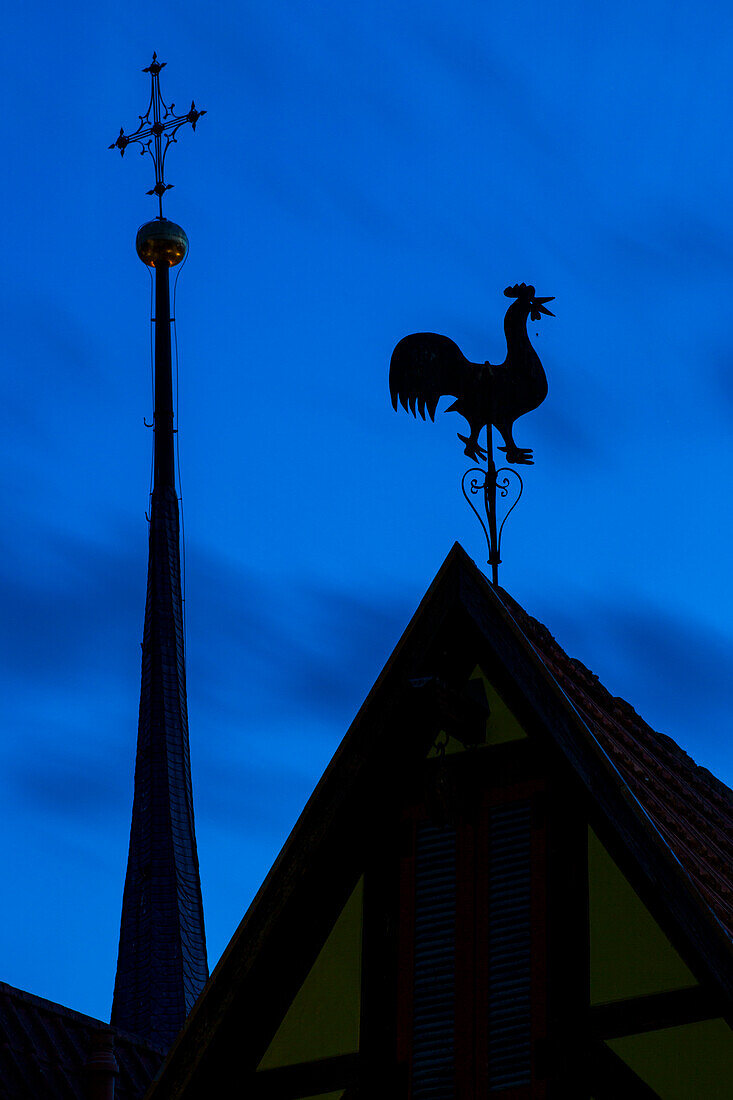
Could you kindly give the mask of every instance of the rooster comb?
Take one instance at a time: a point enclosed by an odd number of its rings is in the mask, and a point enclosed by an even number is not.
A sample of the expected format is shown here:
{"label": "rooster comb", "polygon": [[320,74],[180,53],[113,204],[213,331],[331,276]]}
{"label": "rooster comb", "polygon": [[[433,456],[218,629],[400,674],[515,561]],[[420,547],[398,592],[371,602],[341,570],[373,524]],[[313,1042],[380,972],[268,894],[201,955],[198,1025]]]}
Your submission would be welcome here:
{"label": "rooster comb", "polygon": [[504,291],[504,295],[511,298],[534,298],[535,294],[535,287],[524,283],[523,283],[508,287]]}

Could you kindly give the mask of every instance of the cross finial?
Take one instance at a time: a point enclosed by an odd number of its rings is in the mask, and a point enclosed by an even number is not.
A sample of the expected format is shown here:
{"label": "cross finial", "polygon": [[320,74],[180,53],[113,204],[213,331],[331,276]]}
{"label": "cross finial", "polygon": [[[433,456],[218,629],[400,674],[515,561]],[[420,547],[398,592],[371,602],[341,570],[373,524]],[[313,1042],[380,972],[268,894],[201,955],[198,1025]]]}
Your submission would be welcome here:
{"label": "cross finial", "polygon": [[157,196],[159,204],[159,217],[162,221],[162,196],[172,185],[164,182],[164,163],[169,146],[177,141],[176,133],[185,123],[190,122],[194,131],[198,120],[206,111],[197,109],[193,100],[187,114],[175,115],[173,101],[168,106],[161,96],[159,79],[161,70],[167,64],[158,60],[154,51],[151,64],[141,71],[151,74],[151,97],[146,114],[138,116],[140,123],[136,131],[126,136],[121,126],[119,136],[108,148],[118,148],[122,156],[130,144],[139,144],[141,155],[149,154],[153,160],[155,171],[155,186],[146,194]]}

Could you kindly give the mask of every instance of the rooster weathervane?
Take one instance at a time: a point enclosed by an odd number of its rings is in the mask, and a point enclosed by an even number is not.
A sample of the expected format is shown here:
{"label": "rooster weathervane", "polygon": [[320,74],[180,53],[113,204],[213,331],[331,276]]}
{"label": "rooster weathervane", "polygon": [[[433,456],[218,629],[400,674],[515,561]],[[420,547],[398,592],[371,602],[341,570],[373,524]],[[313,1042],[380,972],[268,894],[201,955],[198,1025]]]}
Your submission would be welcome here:
{"label": "rooster weathervane", "polygon": [[[555,298],[536,296],[534,286],[522,283],[505,288],[504,295],[515,300],[506,311],[504,322],[507,350],[505,361],[498,365],[472,363],[465,358],[456,344],[446,336],[433,333],[418,333],[406,336],[396,346],[391,358],[389,382],[393,408],[399,403],[408,411],[425,419],[426,409],[432,421],[441,396],[453,396],[456,400],[445,410],[459,412],[468,422],[469,435],[457,434],[464,445],[464,454],[477,463],[486,462],[486,468],[476,465],[465,472],[462,479],[463,494],[481,524],[487,541],[493,584],[497,586],[502,532],[506,520],[521,496],[524,482],[517,471],[508,467],[496,468],[493,453],[493,426],[502,436],[506,461],[515,465],[533,465],[533,450],[516,446],[513,436],[513,425],[518,417],[537,408],[544,401],[548,391],[546,375],[527,333],[527,319],[538,321],[542,315],[555,316],[545,305]],[[507,498],[511,482],[509,474],[516,478],[518,493],[497,530],[497,491],[502,498]],[[470,497],[482,494],[486,523]],[[486,427],[486,448],[479,444],[479,433]]]}

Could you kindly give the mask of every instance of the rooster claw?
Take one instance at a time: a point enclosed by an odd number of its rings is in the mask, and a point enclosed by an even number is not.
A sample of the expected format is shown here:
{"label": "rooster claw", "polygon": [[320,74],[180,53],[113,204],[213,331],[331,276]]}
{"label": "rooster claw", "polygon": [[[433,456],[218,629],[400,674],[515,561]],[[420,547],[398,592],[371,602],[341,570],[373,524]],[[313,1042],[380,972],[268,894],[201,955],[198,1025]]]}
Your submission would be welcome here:
{"label": "rooster claw", "polygon": [[517,448],[499,447],[498,449],[506,453],[507,461],[516,464],[530,465],[534,464],[533,453],[532,449],[528,448]]}
{"label": "rooster claw", "polygon": [[465,445],[464,454],[474,461],[480,461],[487,459],[487,452],[477,442],[457,432],[458,437]]}

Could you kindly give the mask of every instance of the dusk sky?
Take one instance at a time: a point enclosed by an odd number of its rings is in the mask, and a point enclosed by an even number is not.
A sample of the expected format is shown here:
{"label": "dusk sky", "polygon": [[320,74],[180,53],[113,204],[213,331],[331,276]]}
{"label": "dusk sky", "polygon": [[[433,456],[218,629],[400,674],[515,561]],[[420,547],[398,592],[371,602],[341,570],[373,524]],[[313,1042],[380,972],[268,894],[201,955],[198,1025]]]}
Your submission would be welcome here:
{"label": "dusk sky", "polygon": [[164,61],[162,94],[186,111],[192,98],[209,113],[169,152],[165,211],[191,239],[176,302],[180,363],[179,437],[185,526],[188,692],[197,832],[210,961],[214,966],[309,794],[455,539],[486,569],[484,537],[460,494],[465,423],[453,413],[426,424],[390,407],[387,380],[391,349],[405,333],[444,332],[474,361],[503,361],[504,286],[532,282],[557,315],[529,327],[550,382],[547,402],[515,424],[517,444],[535,449],[522,500],[506,526],[500,582],[615,694],[729,784],[733,782],[729,711],[733,669],[730,484],[733,438],[732,7],[718,2],[509,3],[432,0],[118,4],[15,4],[5,13],[2,41],[4,263],[0,560],[0,803],[5,891],[0,926],[0,979],[103,1019],[110,1012],[131,811],[145,589],[151,436],[149,276],[133,249],[137,226],[155,215],[150,161],[106,148],[147,106],[152,50]]}

